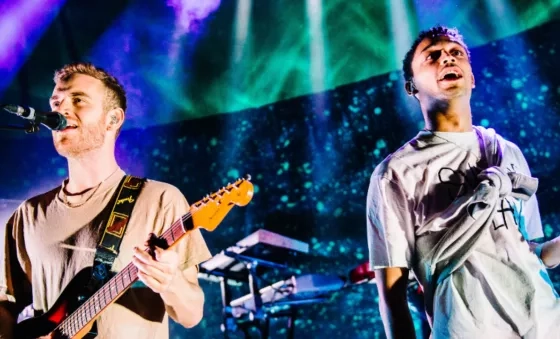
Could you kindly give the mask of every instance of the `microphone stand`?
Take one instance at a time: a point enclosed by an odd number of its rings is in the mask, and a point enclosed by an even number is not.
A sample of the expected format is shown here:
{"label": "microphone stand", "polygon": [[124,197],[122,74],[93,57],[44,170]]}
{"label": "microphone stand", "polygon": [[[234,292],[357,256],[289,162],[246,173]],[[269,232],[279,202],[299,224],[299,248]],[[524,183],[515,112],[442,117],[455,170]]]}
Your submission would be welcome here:
{"label": "microphone stand", "polygon": [[[27,134],[35,133],[39,131],[39,127],[37,123],[34,121],[30,121],[25,125],[0,125],[0,130],[6,130],[11,131],[18,130],[22,130]],[[9,112],[11,111],[7,107],[11,106],[9,105],[2,105],[1,108]],[[15,112],[10,112],[13,113]]]}
{"label": "microphone stand", "polygon": [[39,131],[39,125],[32,122],[26,125],[0,125],[0,130],[22,130],[27,134],[35,133]]}

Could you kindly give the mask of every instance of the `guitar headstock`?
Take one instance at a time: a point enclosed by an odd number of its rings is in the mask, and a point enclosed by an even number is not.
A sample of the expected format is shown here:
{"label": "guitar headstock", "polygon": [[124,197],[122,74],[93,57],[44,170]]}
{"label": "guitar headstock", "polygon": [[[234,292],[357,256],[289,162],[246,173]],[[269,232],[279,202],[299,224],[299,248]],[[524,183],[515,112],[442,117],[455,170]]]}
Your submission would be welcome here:
{"label": "guitar headstock", "polygon": [[194,225],[196,227],[204,228],[208,231],[214,231],[233,206],[245,206],[250,202],[253,196],[253,185],[250,181],[251,178],[248,174],[246,178],[242,178],[205,197],[191,206],[191,213]]}

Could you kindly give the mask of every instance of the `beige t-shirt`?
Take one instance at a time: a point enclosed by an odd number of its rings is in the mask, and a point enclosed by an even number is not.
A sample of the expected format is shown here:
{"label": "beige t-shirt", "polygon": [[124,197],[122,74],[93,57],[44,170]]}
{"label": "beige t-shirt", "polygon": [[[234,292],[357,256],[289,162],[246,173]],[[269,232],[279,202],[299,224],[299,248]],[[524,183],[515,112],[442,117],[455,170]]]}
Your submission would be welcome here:
{"label": "beige t-shirt", "polygon": [[[24,306],[30,296],[25,287],[31,281],[33,306],[35,310],[46,311],[53,305],[64,288],[80,270],[93,264],[96,246],[111,209],[107,206],[125,173],[119,169],[96,188],[79,196],[67,196],[63,189],[65,184],[22,203],[8,222],[6,229],[5,257],[0,270],[0,300],[6,299]],[[189,206],[184,196],[176,187],[162,182],[147,180],[137,200],[112,270],[118,272],[132,261],[134,246],[143,246],[150,232],[160,235],[175,221],[188,212]],[[118,299],[118,301],[107,308],[97,320],[99,338],[168,338],[168,318],[161,297],[142,284],[136,284]],[[184,270],[210,258],[211,255],[199,230],[195,230],[189,233],[173,248],[182,260],[180,269]]]}

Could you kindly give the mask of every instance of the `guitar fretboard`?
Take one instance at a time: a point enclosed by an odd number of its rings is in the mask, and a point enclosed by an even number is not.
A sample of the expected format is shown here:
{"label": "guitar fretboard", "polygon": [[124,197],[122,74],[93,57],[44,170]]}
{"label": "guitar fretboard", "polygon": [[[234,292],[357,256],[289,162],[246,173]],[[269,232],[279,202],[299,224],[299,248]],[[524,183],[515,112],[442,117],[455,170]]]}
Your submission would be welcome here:
{"label": "guitar fretboard", "polygon": [[[138,269],[134,264],[130,263],[113,277],[63,321],[56,329],[60,334],[70,337],[75,336],[83,328],[93,320],[103,310],[112,303],[134,283],[138,280]],[[194,229],[192,223],[186,223],[191,217],[190,211],[174,223],[159,237],[165,240],[170,247],[172,246],[187,233]]]}

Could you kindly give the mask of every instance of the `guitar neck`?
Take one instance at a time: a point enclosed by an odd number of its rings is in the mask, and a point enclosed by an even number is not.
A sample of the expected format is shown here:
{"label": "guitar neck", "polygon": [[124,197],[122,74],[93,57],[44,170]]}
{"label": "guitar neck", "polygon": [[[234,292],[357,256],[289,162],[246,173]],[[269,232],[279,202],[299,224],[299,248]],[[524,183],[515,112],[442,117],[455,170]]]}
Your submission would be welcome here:
{"label": "guitar neck", "polygon": [[[78,332],[96,319],[102,311],[117,300],[132,284],[138,280],[138,269],[134,264],[130,263],[113,277],[72,313],[57,327],[57,331],[69,337],[75,336]],[[192,222],[190,211],[178,220],[167,230],[159,237],[166,242],[169,247],[173,247],[182,237],[195,228]],[[150,250],[146,247],[145,251]]]}

